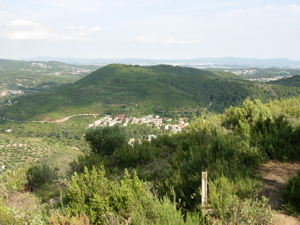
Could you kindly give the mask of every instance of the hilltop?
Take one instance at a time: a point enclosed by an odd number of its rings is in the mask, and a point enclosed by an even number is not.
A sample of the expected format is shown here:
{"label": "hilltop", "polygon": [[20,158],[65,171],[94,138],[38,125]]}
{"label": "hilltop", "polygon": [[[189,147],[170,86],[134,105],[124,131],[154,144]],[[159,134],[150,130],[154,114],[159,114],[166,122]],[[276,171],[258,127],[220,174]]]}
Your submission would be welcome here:
{"label": "hilltop", "polygon": [[[71,84],[66,84],[59,87],[53,91],[41,93],[33,96],[23,97],[16,105],[0,110],[0,116],[11,119],[20,120],[42,120],[48,116],[52,120],[79,113],[90,113],[109,114],[124,113],[129,114],[158,112],[156,113],[165,113],[173,111],[190,111],[205,110],[209,105],[208,110],[216,112],[223,112],[226,107],[239,105],[249,96],[252,98],[259,98],[263,101],[281,96],[270,87],[246,80],[231,73],[220,71],[209,71],[183,67],[163,65],[146,67],[118,64],[112,64],[101,68]],[[285,90],[289,86],[280,86]],[[296,91],[294,95],[298,95],[300,91]]]}
{"label": "hilltop", "polygon": [[255,67],[264,68],[299,68],[300,64],[300,60],[292,60],[284,58],[263,59],[253,58],[224,57],[220,58],[205,58],[183,59],[153,59],[131,58],[93,58],[94,59],[88,58],[60,57],[54,57],[41,56],[37,57],[29,58],[23,60],[29,60],[58,61],[77,65],[84,64],[105,65],[113,63],[131,64],[150,65],[157,65],[161,64],[178,65],[199,68],[251,68]]}

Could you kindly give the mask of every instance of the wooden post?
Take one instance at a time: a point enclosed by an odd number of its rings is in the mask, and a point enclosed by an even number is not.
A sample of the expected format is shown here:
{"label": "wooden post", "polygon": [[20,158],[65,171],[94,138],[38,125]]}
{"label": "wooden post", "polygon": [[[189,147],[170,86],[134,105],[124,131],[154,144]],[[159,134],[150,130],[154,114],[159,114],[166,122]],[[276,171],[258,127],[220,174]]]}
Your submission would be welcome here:
{"label": "wooden post", "polygon": [[204,207],[206,205],[207,201],[207,172],[202,172],[202,207]]}

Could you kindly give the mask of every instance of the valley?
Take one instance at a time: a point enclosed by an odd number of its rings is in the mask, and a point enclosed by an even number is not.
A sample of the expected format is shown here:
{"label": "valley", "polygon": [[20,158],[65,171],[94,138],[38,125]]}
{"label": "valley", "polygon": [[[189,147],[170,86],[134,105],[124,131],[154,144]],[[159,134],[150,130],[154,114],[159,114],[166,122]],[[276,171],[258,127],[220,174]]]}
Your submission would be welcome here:
{"label": "valley", "polygon": [[[218,224],[222,221],[238,224],[267,224],[272,221],[279,221],[277,210],[275,218],[272,204],[264,196],[272,198],[266,194],[268,187],[266,166],[278,162],[282,168],[299,161],[300,93],[300,78],[297,71],[290,70],[284,75],[284,69],[256,69],[255,73],[242,73],[237,76],[234,71],[208,70],[166,65],[147,66],[112,64],[97,69],[91,66],[79,66],[65,65],[57,62],[14,62],[16,70],[0,65],[7,71],[0,73],[3,77],[0,116],[0,209],[0,222],[3,215],[22,224],[18,218],[37,224],[60,224],[60,218],[69,221],[74,219],[82,225],[83,218],[91,224],[113,224],[115,220],[120,224],[132,223],[165,224],[189,224]],[[201,206],[201,171],[207,171],[209,180],[208,209],[214,213],[212,218]],[[292,195],[277,204],[288,215],[299,215]],[[268,82],[251,81],[247,79],[258,79],[262,70],[275,76],[281,75],[282,79]],[[285,175],[283,199],[291,185]],[[21,202],[27,201],[37,206],[27,211]],[[18,204],[18,210],[6,213],[7,209]],[[291,180],[298,167],[289,176]],[[291,217],[291,221],[297,221],[296,217]],[[20,63],[25,69],[19,69]],[[258,174],[261,169],[264,175]]]}

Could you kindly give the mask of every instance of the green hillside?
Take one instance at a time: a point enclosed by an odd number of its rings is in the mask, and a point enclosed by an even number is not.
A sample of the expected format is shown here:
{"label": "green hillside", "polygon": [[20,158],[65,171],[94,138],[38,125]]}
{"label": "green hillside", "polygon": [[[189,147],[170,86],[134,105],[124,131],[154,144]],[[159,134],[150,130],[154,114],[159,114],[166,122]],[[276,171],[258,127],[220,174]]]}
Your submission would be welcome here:
{"label": "green hillside", "polygon": [[[205,109],[212,101],[212,104],[206,109],[217,112],[223,112],[226,107],[239,105],[249,96],[252,98],[259,98],[263,101],[276,98],[279,96],[271,87],[248,81],[229,73],[218,71],[211,71],[180,67],[176,67],[164,65],[145,67],[116,64],[112,64],[101,68],[72,84],[65,85],[53,91],[24,98],[12,106],[1,110],[0,116],[16,120],[42,120],[46,117],[50,117],[52,120],[79,113],[119,113],[134,114],[138,113],[167,112],[185,110],[189,111]],[[280,85],[281,92],[290,87]],[[298,89],[292,94],[297,95],[300,93]]]}

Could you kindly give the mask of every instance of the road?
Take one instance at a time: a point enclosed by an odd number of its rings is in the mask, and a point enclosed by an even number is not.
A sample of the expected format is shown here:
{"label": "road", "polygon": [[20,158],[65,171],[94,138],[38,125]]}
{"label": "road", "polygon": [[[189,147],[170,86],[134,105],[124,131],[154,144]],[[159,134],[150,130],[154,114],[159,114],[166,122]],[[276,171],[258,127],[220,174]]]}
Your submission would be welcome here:
{"label": "road", "polygon": [[[64,122],[73,117],[82,116],[97,116],[100,114],[74,114],[76,115],[72,115],[64,118],[49,122],[45,121],[21,121],[13,120],[2,118],[2,119],[10,122],[23,123],[59,123]],[[1,116],[0,118],[1,120]]]}

